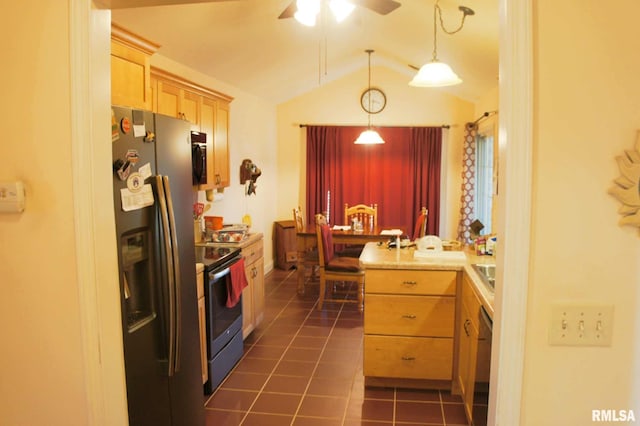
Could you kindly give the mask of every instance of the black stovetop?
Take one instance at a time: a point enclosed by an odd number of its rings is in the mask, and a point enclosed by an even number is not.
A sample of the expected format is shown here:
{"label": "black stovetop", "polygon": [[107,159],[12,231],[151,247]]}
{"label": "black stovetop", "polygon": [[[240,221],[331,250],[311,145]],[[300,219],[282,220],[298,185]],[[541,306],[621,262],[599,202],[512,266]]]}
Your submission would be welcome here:
{"label": "black stovetop", "polygon": [[207,272],[217,269],[230,263],[236,258],[240,256],[241,249],[237,247],[210,247],[196,246],[195,248],[196,262],[203,263]]}

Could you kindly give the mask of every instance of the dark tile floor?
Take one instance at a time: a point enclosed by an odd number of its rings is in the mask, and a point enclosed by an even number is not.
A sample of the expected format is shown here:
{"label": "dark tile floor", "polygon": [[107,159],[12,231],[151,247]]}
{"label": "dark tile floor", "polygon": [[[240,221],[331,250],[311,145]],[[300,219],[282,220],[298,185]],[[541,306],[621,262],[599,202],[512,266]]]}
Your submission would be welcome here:
{"label": "dark tile floor", "polygon": [[446,391],[424,391],[388,388],[365,388],[362,372],[362,345],[363,321],[354,304],[325,303],[322,311],[316,310],[317,286],[309,285],[305,297],[296,294],[296,270],[284,271],[275,269],[265,277],[265,320],[245,341],[244,357],[217,390],[205,401],[207,426],[328,425],[467,425],[461,398]]}

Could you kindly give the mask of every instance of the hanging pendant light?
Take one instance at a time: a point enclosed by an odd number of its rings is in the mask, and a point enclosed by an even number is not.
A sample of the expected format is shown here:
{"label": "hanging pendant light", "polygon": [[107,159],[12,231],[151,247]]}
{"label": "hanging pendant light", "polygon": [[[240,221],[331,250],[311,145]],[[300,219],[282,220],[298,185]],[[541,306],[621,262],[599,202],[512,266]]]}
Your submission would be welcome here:
{"label": "hanging pendant light", "polygon": [[443,23],[441,10],[437,0],[435,1],[434,8],[433,22],[434,32],[434,47],[431,61],[421,67],[409,84],[410,86],[421,87],[439,87],[455,85],[463,82],[447,63],[440,62],[437,58],[437,25],[436,16],[440,17],[440,25],[445,33],[450,34],[455,34],[463,28],[466,16],[470,15],[474,15],[475,12],[471,9],[464,6],[459,6],[459,10],[463,13],[461,24],[455,31],[447,31]]}
{"label": "hanging pendant light", "polygon": [[[363,131],[359,136],[354,142],[356,144],[384,144],[385,142],[377,132],[371,128],[371,114],[372,113],[368,112],[368,123],[367,130]],[[368,90],[371,91],[371,53],[373,53],[373,50],[369,49],[364,52],[368,53]],[[372,103],[372,98],[373,97],[369,96],[369,106],[368,110],[371,111]]]}

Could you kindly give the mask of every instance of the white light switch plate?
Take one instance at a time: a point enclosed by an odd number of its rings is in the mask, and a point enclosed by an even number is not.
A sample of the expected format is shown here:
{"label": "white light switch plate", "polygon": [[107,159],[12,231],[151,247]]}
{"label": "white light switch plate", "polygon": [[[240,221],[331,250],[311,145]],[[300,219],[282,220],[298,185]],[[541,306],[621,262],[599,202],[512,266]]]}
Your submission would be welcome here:
{"label": "white light switch plate", "polygon": [[610,346],[613,332],[613,305],[585,302],[574,302],[562,303],[558,302],[551,305],[551,318],[549,328],[549,345],[582,346]]}

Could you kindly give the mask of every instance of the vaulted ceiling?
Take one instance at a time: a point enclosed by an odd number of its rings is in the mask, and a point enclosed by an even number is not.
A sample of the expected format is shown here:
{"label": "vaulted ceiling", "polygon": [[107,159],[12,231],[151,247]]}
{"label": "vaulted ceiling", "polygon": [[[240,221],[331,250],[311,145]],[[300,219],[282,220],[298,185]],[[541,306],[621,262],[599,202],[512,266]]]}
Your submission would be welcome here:
{"label": "vaulted ceiling", "polygon": [[[158,53],[247,92],[279,103],[317,88],[321,85],[367,66],[366,49],[373,49],[372,65],[387,67],[406,76],[408,82],[416,71],[409,66],[419,67],[431,59],[433,47],[433,22],[434,0],[397,0],[402,5],[385,16],[359,6],[344,22],[336,23],[324,9],[316,27],[305,27],[293,19],[277,19],[292,0],[191,0],[198,3],[116,9],[119,4],[156,4],[181,2],[185,0],[110,0],[113,4],[112,21],[129,30],[160,45]],[[498,0],[464,0],[460,3],[449,0],[439,0],[445,27],[451,31],[459,25],[462,14],[457,7],[463,5],[472,8],[476,14],[466,18],[464,29],[453,35],[447,35],[438,27],[438,59],[449,64],[464,81],[461,85],[436,89],[418,88],[414,90],[442,90],[473,102],[497,85],[498,71]]]}

